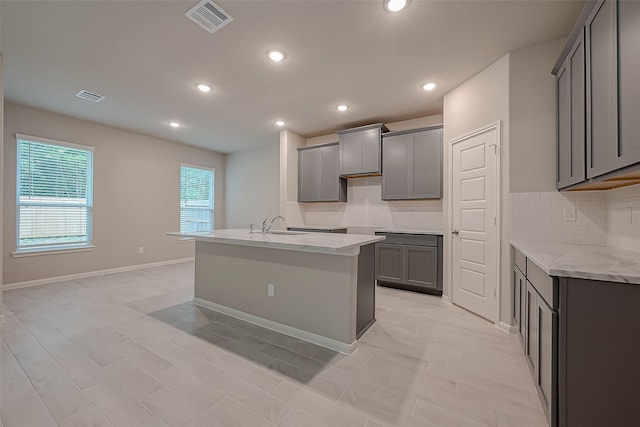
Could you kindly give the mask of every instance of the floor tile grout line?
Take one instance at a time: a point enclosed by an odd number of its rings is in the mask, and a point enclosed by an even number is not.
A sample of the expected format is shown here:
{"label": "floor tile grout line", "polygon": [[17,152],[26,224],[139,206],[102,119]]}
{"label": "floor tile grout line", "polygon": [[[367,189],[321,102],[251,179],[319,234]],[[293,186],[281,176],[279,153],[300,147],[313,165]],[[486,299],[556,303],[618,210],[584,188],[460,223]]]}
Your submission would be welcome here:
{"label": "floor tile grout line", "polygon": [[[18,358],[6,341],[3,334],[1,338],[11,355],[20,369],[22,373],[31,386],[49,415],[54,422],[59,425],[58,421],[54,416],[49,407],[44,400],[38,389],[24,369]],[[37,340],[20,320],[16,318],[16,320],[42,349],[60,369],[68,376],[67,372],[60,366],[58,362],[38,340]],[[81,391],[73,379],[69,377],[71,382],[78,390],[85,399],[92,403]]]}

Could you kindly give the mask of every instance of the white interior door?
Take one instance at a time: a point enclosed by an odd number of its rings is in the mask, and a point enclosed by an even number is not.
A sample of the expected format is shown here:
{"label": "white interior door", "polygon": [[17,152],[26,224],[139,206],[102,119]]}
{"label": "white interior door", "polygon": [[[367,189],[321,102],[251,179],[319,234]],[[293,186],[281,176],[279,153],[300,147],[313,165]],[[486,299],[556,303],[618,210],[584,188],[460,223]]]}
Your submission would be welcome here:
{"label": "white interior door", "polygon": [[499,265],[498,246],[498,181],[499,175],[500,129],[497,124],[453,141],[451,149],[452,173],[452,302],[494,322],[497,314],[496,306]]}

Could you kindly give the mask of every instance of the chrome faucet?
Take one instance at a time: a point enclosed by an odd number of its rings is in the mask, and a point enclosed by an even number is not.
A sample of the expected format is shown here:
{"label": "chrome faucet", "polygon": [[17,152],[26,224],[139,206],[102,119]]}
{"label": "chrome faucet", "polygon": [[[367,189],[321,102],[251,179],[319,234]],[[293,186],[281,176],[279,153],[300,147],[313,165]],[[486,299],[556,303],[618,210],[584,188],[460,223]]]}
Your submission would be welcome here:
{"label": "chrome faucet", "polygon": [[276,220],[280,219],[285,222],[285,218],[281,216],[277,216],[273,218],[268,226],[266,226],[266,223],[269,218],[268,217],[263,221],[263,225],[262,232],[264,233],[268,233]]}

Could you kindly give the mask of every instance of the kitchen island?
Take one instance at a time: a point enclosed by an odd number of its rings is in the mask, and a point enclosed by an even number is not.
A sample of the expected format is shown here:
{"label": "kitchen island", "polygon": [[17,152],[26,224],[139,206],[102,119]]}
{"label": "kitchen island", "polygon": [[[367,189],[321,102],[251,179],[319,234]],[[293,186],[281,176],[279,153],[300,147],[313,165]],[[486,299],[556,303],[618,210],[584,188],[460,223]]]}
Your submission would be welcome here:
{"label": "kitchen island", "polygon": [[195,304],[346,354],[351,354],[357,348],[357,340],[375,321],[375,259],[374,243],[383,240],[384,236],[288,232],[271,232],[265,234],[244,229],[224,229],[205,234],[197,233],[167,233],[179,237],[195,239]]}

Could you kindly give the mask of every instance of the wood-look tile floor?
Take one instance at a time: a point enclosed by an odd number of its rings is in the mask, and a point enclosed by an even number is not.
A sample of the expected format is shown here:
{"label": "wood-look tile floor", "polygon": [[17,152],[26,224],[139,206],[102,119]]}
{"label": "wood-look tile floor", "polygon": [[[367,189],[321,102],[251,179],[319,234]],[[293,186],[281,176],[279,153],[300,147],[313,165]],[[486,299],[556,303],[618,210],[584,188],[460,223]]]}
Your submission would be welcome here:
{"label": "wood-look tile floor", "polygon": [[241,427],[276,426],[309,427],[388,426],[547,426],[518,340],[482,320],[436,297],[383,288],[377,290],[377,323],[362,337],[355,355],[345,356],[193,305],[193,263],[168,266],[4,292],[5,323],[1,325],[0,426],[12,427],[81,426],[208,426]]}

